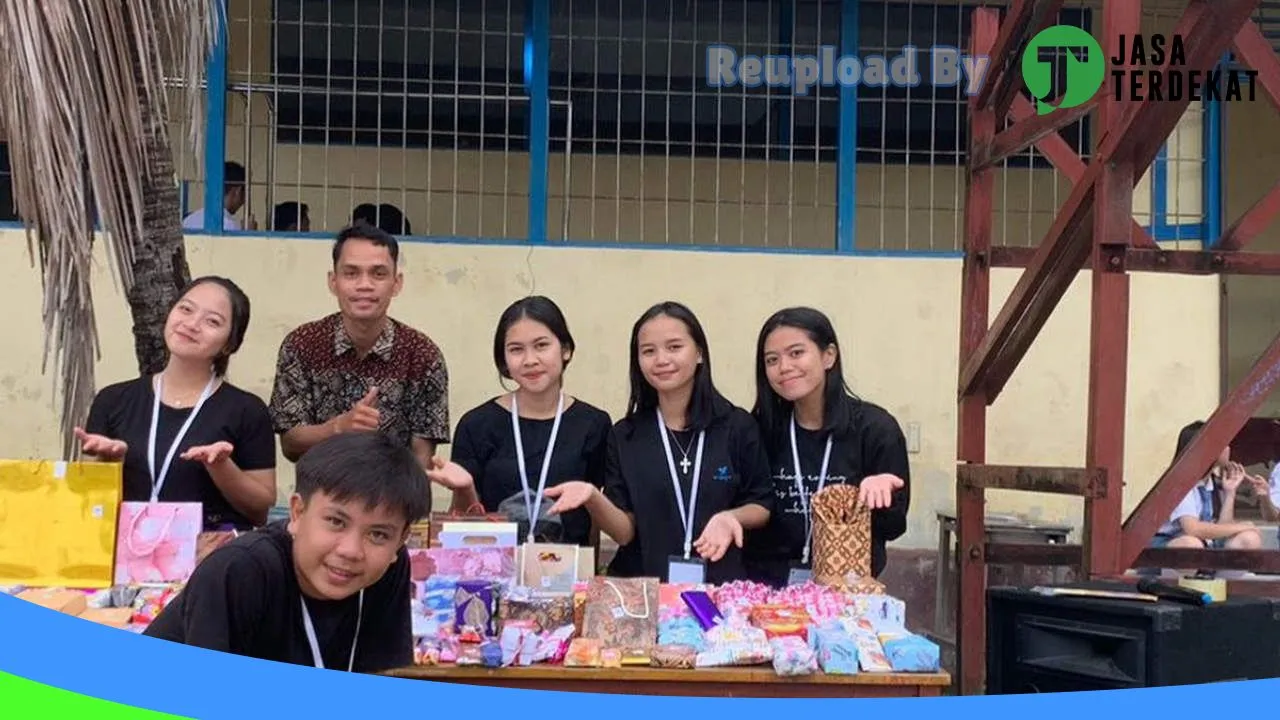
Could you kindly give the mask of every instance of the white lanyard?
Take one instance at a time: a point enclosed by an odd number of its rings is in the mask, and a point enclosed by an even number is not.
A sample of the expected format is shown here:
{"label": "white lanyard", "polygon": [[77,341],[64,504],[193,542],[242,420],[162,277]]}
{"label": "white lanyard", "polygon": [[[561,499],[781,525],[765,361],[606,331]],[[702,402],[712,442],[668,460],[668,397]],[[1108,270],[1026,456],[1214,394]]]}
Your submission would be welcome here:
{"label": "white lanyard", "polygon": [[529,514],[529,527],[528,542],[534,542],[534,532],[539,516],[553,450],[558,434],[564,407],[564,395],[561,391],[551,432],[545,450],[536,497],[530,499],[530,490],[519,422],[517,403],[515,392],[511,398],[511,416],[512,428],[516,446],[516,453],[527,513]]}
{"label": "white lanyard", "polygon": [[[805,519],[806,531],[805,543],[802,554],[802,563],[808,565],[812,538],[812,529],[813,525],[809,499],[803,479],[797,446],[796,435],[796,423],[793,413],[790,424],[790,437],[795,476],[795,481]],[[828,434],[815,495],[823,490],[827,477],[829,462],[833,444],[832,436]]]}
{"label": "white lanyard", "polygon": [[154,384],[154,398],[148,449],[148,464],[152,482],[151,502],[157,502],[162,488],[167,478],[167,474],[177,449],[201,408],[211,395],[217,381],[217,374],[213,375],[205,387],[190,414],[174,438],[158,476],[155,463],[157,434],[161,401],[163,393],[163,381],[162,374],[157,374]]}
{"label": "white lanyard", "polygon": [[[314,626],[304,598],[300,594],[300,600],[304,624],[304,629],[313,657],[315,668],[325,669]],[[358,613],[355,632],[352,642],[347,672],[353,672],[355,655],[362,621],[364,590],[360,590],[358,598]]]}
{"label": "white lanyard", "polygon": [[699,432],[689,503],[687,514],[678,476],[675,469],[674,459],[664,420],[660,409],[656,409],[658,431],[662,439],[673,488],[684,529],[683,553],[686,560],[691,557],[692,537],[698,492],[705,437],[705,430]]}

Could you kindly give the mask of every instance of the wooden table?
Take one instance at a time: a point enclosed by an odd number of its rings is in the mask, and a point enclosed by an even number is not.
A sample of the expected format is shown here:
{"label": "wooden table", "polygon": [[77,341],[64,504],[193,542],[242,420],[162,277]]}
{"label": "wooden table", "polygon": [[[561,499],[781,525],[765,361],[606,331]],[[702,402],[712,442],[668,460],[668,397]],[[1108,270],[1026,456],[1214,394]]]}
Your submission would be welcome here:
{"label": "wooden table", "polygon": [[770,666],[686,669],[648,668],[580,668],[546,665],[493,669],[471,666],[438,665],[409,667],[384,673],[393,677],[505,688],[638,695],[774,698],[791,697],[816,698],[866,698],[939,696],[951,683],[950,675],[946,673],[863,673],[853,675],[829,675],[821,673],[797,677],[778,677]]}

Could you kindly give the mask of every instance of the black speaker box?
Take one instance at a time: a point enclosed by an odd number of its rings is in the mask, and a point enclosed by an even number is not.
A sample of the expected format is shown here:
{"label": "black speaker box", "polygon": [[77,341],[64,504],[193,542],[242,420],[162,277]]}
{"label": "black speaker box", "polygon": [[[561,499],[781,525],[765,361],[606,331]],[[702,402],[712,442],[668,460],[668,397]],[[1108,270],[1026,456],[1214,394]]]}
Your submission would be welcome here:
{"label": "black speaker box", "polygon": [[[1202,607],[1164,601],[1115,600],[1045,595],[1025,588],[1000,587],[988,589],[987,695],[1136,688],[1280,677],[1280,599],[1241,597]],[[1133,584],[1088,582],[1063,587],[1134,591]]]}

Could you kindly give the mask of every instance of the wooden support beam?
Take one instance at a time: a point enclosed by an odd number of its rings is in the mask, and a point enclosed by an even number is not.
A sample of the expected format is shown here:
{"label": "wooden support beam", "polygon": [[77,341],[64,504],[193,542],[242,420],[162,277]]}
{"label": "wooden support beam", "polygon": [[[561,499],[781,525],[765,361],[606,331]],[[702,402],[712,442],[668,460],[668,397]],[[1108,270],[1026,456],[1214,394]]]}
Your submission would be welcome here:
{"label": "wooden support beam", "polygon": [[[983,550],[986,540],[984,491],[956,484],[958,578],[959,582],[956,624],[959,691],[963,694],[976,695],[984,692],[986,664],[986,565]],[[979,345],[987,328],[990,297],[990,270],[984,258],[991,245],[994,191],[993,168],[977,168],[971,164],[967,169],[965,216],[965,257],[963,261],[959,361],[962,366]],[[957,458],[959,464],[985,462],[987,401],[980,395],[975,394],[958,399]],[[997,37],[998,11],[992,7],[973,10],[970,52],[972,56],[992,56],[991,52]],[[996,116],[991,110],[978,105],[976,96],[969,100],[970,152],[977,145],[990,143],[995,134]]]}
{"label": "wooden support beam", "polygon": [[1275,110],[1280,111],[1280,60],[1273,45],[1254,21],[1249,21],[1242,26],[1233,39],[1232,46],[1237,61],[1255,71],[1255,82],[1263,89],[1263,93]]}
{"label": "wooden support beam", "polygon": [[[1224,274],[1229,275],[1264,276],[1280,275],[1280,253],[1271,252],[1263,253],[1240,252],[1155,250],[1130,248],[1125,253],[1123,264],[1128,272],[1144,272],[1198,275]],[[1028,266],[1035,253],[1034,248],[1006,246],[991,247],[988,257],[990,267],[1023,268]]]}
{"label": "wooden support beam", "polygon": [[[960,396],[981,390],[989,403],[994,402],[1089,253],[1088,231],[1093,229],[1093,205],[1101,170],[1110,164],[1132,166],[1135,175],[1150,165],[1160,145],[1167,139],[1190,100],[1143,101],[1135,111],[1125,112],[1100,140],[1100,149],[1060,211],[1027,272],[1022,275],[981,344],[961,368]],[[1193,0],[1176,27],[1184,39],[1187,63],[1179,71],[1205,70],[1212,66],[1260,0],[1215,0],[1210,12],[1206,0]]]}
{"label": "wooden support beam", "polygon": [[[1216,66],[1256,9],[1261,0],[1191,0],[1172,34],[1184,38],[1185,63],[1171,69],[1168,65],[1171,56],[1166,57],[1166,64],[1154,69],[1158,71],[1171,70],[1182,73],[1193,71],[1205,72]],[[1180,97],[1147,97],[1132,110],[1125,122],[1118,126],[1115,137],[1106,137],[1101,140],[1099,156],[1114,161],[1132,161],[1140,176],[1151,164],[1190,104],[1192,93],[1185,93]]]}
{"label": "wooden support beam", "polygon": [[[1086,442],[1086,467],[1102,471],[1109,481],[1098,496],[1086,498],[1084,510],[1084,570],[1089,576],[1120,573],[1119,542],[1123,511],[1124,442],[1126,427],[1127,363],[1130,279],[1122,261],[1130,243],[1134,187],[1139,179],[1132,159],[1125,157],[1101,164],[1093,213],[1093,238],[1090,263],[1092,288]],[[1120,40],[1140,34],[1142,15],[1141,2],[1104,2],[1104,53],[1107,58],[1121,56]],[[1105,133],[1121,127],[1121,120],[1131,103],[1117,98],[1116,76],[1108,74],[1097,116]]]}
{"label": "wooden support beam", "polygon": [[[1092,113],[1099,103],[1099,97],[1077,107],[1056,111],[1045,115],[1035,114],[1028,99],[1019,95],[1015,97],[1010,112],[1013,123],[994,137],[991,145],[977,148],[974,162],[977,167],[994,166],[1006,158],[1028,149],[1052,135],[1058,135],[1060,130]],[[1068,144],[1067,151],[1078,160],[1082,171],[1083,163]],[[1015,109],[1025,107],[1033,111],[1027,117]]]}
{"label": "wooden support beam", "polygon": [[1015,96],[1019,93],[1021,81],[1019,69],[1023,53],[1032,37],[1048,26],[1061,10],[1065,0],[1015,0],[999,29],[998,35],[990,53],[991,63],[987,78],[978,94],[977,107],[984,110],[991,110],[998,121],[1004,119]]}
{"label": "wooden support beam", "polygon": [[1165,568],[1179,570],[1237,570],[1267,573],[1280,573],[1280,550],[1260,549],[1255,550],[1211,549],[1157,548],[1148,547],[1143,550],[1133,564],[1133,568]]}
{"label": "wooden support beam", "polygon": [[975,489],[996,489],[1090,497],[1095,497],[1104,493],[1106,485],[1105,472],[1098,469],[1091,470],[1083,468],[1036,466],[1016,466],[969,464],[957,466],[957,478],[962,486]]}
{"label": "wooden support beam", "polygon": [[1280,183],[1277,183],[1232,224],[1223,235],[1216,249],[1224,251],[1238,251],[1246,246],[1269,227],[1280,212]]}
{"label": "wooden support beam", "polygon": [[[1081,158],[1059,134],[1054,133],[1046,136],[1036,142],[1035,147],[1060,172],[1074,185],[1080,181],[1086,171],[1086,165]],[[1037,116],[1034,107],[1027,98],[1020,95],[1015,98],[1009,114],[1018,123]],[[1132,225],[1131,244],[1136,247],[1157,249],[1159,243],[1134,219]],[[1042,117],[1054,117],[1059,113],[1055,113]]]}
{"label": "wooden support beam", "polygon": [[1225,274],[1230,275],[1269,276],[1280,275],[1280,253],[1260,253],[1204,251],[1156,251],[1130,249],[1126,254],[1126,264],[1129,271],[1152,272],[1166,272],[1193,275]]}
{"label": "wooden support beam", "polygon": [[1016,544],[996,543],[987,543],[985,550],[986,563],[991,564],[1015,564],[1039,566],[1053,566],[1080,567],[1084,555],[1082,546],[1077,544],[1056,544],[1050,543],[1042,544],[1020,543]]}
{"label": "wooden support beam", "polygon": [[[1280,110],[1280,59],[1272,45],[1255,22],[1250,21],[1240,28],[1232,43],[1237,60],[1256,71],[1255,81],[1262,89],[1265,96],[1276,110]],[[1238,250],[1243,248],[1269,226],[1280,211],[1280,184],[1277,184],[1234,223],[1224,234],[1217,246],[1220,250]]]}
{"label": "wooden support beam", "polygon": [[1121,561],[1129,568],[1148,545],[1161,525],[1166,521],[1177,505],[1207,473],[1220,453],[1240,431],[1270,394],[1280,377],[1280,333],[1278,333],[1245,378],[1232,390],[1222,405],[1218,407],[1192,441],[1140,502],[1124,524]]}

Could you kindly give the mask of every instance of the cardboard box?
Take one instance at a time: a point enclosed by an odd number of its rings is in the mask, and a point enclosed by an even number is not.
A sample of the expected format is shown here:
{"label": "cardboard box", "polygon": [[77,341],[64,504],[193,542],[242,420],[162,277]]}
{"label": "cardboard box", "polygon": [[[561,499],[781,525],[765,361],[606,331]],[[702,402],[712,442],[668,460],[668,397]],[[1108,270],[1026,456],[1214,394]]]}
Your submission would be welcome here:
{"label": "cardboard box", "polygon": [[129,627],[134,613],[132,608],[91,608],[80,614],[80,618],[100,624],[123,629]]}
{"label": "cardboard box", "polygon": [[80,591],[57,588],[37,588],[27,590],[21,593],[16,597],[49,609],[75,616],[81,615],[87,608],[87,596],[84,592]]}
{"label": "cardboard box", "polygon": [[517,533],[518,527],[517,523],[473,522],[447,522],[443,524],[438,537],[439,546],[448,549],[457,549],[495,547],[514,547],[518,546]]}

